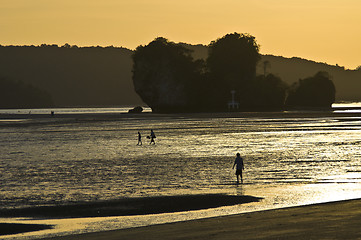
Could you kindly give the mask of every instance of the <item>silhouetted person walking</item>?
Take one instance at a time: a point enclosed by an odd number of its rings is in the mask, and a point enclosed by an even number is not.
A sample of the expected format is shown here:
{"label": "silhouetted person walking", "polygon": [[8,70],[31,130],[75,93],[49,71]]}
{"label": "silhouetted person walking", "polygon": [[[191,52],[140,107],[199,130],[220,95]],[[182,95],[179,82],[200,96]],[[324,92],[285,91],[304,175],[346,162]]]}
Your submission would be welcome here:
{"label": "silhouetted person walking", "polygon": [[155,141],[154,140],[156,137],[153,131],[154,130],[151,130],[150,137],[151,141],[150,142],[151,145],[152,143],[155,144]]}
{"label": "silhouetted person walking", "polygon": [[138,141],[137,145],[142,145],[142,141],[141,138],[142,138],[140,133],[138,130]]}
{"label": "silhouetted person walking", "polygon": [[243,183],[242,171],[244,170],[244,166],[243,159],[238,152],[236,155],[236,158],[233,166],[232,168],[233,170],[236,165],[236,174],[235,172],[237,179],[237,184],[239,184],[239,175],[241,178],[241,182]]}

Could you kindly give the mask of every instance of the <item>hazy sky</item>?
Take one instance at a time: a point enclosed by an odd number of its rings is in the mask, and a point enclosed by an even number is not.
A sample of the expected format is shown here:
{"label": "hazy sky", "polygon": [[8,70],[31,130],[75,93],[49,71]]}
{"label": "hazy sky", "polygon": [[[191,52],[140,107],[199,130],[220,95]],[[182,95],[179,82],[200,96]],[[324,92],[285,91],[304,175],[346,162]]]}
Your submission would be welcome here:
{"label": "hazy sky", "polygon": [[180,0],[47,0],[0,0],[0,45],[60,44],[68,43],[72,45],[85,46],[95,45],[106,46],[110,45],[127,47],[133,49],[142,44],[147,44],[156,37],[161,36],[175,42],[183,42],[195,44],[206,44],[228,33],[236,32],[252,34],[261,46],[261,53],[279,55],[287,57],[295,56],[331,64],[337,64],[353,69],[361,64],[361,0]]}

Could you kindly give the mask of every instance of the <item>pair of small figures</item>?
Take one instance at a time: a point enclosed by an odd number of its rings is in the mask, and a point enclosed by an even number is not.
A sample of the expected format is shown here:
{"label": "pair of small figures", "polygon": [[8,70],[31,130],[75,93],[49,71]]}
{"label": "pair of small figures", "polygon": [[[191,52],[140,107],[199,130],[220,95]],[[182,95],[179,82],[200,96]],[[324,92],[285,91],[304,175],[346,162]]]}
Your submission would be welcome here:
{"label": "pair of small figures", "polygon": [[[155,144],[155,138],[156,138],[155,134],[153,130],[151,130],[150,135],[146,137],[149,139],[150,139],[150,144]],[[138,130],[138,141],[137,145],[142,145],[142,137],[140,132]]]}

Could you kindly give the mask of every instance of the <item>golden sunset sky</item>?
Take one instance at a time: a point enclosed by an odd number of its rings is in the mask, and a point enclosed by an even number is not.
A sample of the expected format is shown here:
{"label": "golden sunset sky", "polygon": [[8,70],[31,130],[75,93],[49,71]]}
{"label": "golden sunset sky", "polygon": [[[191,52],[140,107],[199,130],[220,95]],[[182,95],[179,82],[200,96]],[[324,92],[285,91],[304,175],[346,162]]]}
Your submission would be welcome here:
{"label": "golden sunset sky", "polygon": [[261,46],[260,53],[265,54],[270,54],[290,57],[294,56],[345,67],[352,70],[361,64],[361,0],[184,0],[180,1],[172,0],[0,0],[0,45],[39,45],[43,43],[63,45],[68,42],[70,45],[87,46],[99,45],[104,46],[114,45],[134,49],[139,45],[146,45],[155,38],[161,36],[175,42],[184,42],[194,44],[208,44],[213,40],[232,32],[248,33],[256,37],[257,41]]}

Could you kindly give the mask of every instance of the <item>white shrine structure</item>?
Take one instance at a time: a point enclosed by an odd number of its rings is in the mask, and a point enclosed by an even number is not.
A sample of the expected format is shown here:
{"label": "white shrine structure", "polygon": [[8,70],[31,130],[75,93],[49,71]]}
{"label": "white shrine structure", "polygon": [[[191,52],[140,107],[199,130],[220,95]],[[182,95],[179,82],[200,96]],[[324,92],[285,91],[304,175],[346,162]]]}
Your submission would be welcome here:
{"label": "white shrine structure", "polygon": [[235,95],[236,91],[234,90],[231,91],[231,97],[232,95],[231,101],[228,102],[228,109],[230,110],[239,109],[239,102],[235,101]]}

